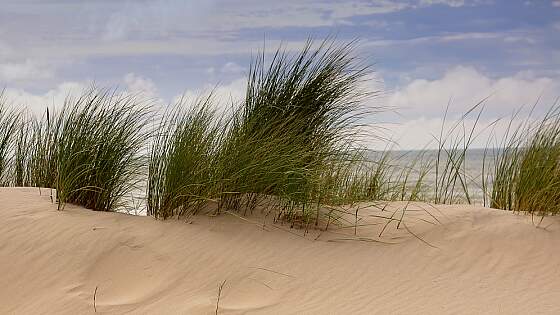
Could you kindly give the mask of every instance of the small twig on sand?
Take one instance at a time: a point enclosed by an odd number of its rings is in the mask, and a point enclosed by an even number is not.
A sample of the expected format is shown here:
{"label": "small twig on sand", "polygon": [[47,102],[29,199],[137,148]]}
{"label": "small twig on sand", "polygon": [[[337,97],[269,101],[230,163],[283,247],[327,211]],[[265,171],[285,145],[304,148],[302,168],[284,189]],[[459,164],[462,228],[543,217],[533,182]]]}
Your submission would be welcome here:
{"label": "small twig on sand", "polygon": [[416,238],[420,240],[420,241],[433,248],[439,249],[440,248],[436,246],[431,244],[420,237],[416,234],[411,231],[406,224],[403,223],[403,225],[408,232]]}
{"label": "small twig on sand", "polygon": [[379,234],[379,237],[381,237],[384,231],[387,227],[393,220],[398,221],[398,219],[394,219],[394,216],[398,210],[398,207],[392,214],[390,218],[387,218],[388,221],[386,223],[382,229]]}
{"label": "small twig on sand", "polygon": [[362,237],[358,237],[360,238],[340,238],[330,239],[326,241],[329,242],[335,242],[352,241],[371,242],[393,245],[398,243],[382,241],[383,240],[378,240],[370,238]]}
{"label": "small twig on sand", "polygon": [[265,286],[271,290],[273,290],[273,288],[262,281],[252,278],[247,278],[250,280],[252,280]]}
{"label": "small twig on sand", "polygon": [[98,287],[96,285],[94,292],[93,299],[93,303],[94,311],[96,314],[96,295]]}
{"label": "small twig on sand", "polygon": [[220,299],[223,288],[226,283],[227,280],[224,280],[218,287],[218,292],[216,306],[215,314],[217,315],[218,314],[219,306]]}
{"label": "small twig on sand", "polygon": [[358,218],[359,206],[358,206],[355,212],[355,218],[354,233],[355,237],[357,234]]}
{"label": "small twig on sand", "polygon": [[252,224],[261,227],[262,225],[263,230],[268,231],[265,227],[264,225],[263,225],[259,222],[248,219],[234,213],[230,211],[225,210],[224,212],[227,214],[231,215],[239,219]]}
{"label": "small twig on sand", "polygon": [[249,268],[262,270],[270,272],[281,275],[292,278],[296,278],[294,276],[287,274],[276,271],[270,269],[259,267],[249,267]]}

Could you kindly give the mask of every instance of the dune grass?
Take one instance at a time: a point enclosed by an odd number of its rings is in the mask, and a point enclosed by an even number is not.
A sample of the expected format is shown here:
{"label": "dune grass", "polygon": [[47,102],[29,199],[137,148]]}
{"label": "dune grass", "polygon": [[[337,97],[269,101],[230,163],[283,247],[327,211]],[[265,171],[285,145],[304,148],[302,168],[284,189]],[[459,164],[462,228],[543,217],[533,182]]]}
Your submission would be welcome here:
{"label": "dune grass", "polygon": [[350,204],[355,202],[368,201],[431,201],[427,193],[428,188],[425,183],[426,177],[433,168],[433,161],[426,158],[427,150],[421,150],[416,153],[406,152],[401,153],[391,150],[371,152],[365,159],[359,163],[359,167],[353,166],[351,174],[345,176],[346,180],[340,180],[334,181],[340,183],[348,183],[339,188],[347,197],[335,204]]}
{"label": "dune grass", "polygon": [[231,158],[236,163],[223,166],[222,177],[225,181],[222,191],[224,195],[222,206],[239,208],[238,193],[250,193],[258,195],[275,195],[286,201],[287,208],[297,207],[303,210],[321,202],[332,194],[325,191],[327,186],[321,184],[326,176],[339,168],[346,168],[355,161],[358,148],[355,143],[357,123],[365,112],[361,102],[368,94],[360,88],[360,84],[371,70],[353,55],[353,43],[339,45],[328,41],[322,42],[317,48],[313,48],[313,42],[309,41],[299,54],[291,55],[278,50],[268,65],[264,53],[255,60],[250,68],[245,102],[232,120],[228,135],[224,138],[222,164]]}
{"label": "dune grass", "polygon": [[[241,211],[245,214],[253,210],[260,200],[267,200],[267,206],[274,208],[282,219],[317,224],[326,213],[320,209],[324,206],[350,205],[364,201],[416,201],[436,203],[472,203],[470,190],[474,180],[466,171],[468,151],[475,138],[479,136],[478,124],[482,113],[482,101],[445,128],[445,116],[439,136],[434,137],[438,148],[434,151],[422,150],[411,157],[409,152],[400,156],[390,149],[370,156],[357,142],[356,123],[364,112],[354,102],[334,115],[343,120],[339,126],[335,123],[318,131],[307,131],[309,115],[316,119],[317,112],[304,110],[309,103],[300,104],[292,100],[305,99],[284,92],[283,82],[295,82],[293,77],[306,78],[303,74],[296,75],[290,72],[301,67],[290,63],[304,61],[309,51],[303,50],[302,55],[290,60],[278,51],[268,68],[263,68],[265,57],[259,57],[252,68],[245,103],[234,109],[232,116],[219,121],[206,100],[185,111],[182,103],[162,121],[159,128],[162,132],[154,142],[148,193],[150,215],[164,218],[175,215],[195,214],[209,203],[217,203],[217,211]],[[296,93],[298,89],[289,86],[290,93]],[[277,95],[288,95],[287,99],[278,99]],[[467,127],[466,119],[471,119],[472,127]],[[363,95],[351,94],[358,99]]]}
{"label": "dune grass", "polygon": [[56,188],[60,206],[68,202],[80,205],[94,210],[105,211],[112,211],[123,205],[122,200],[140,180],[145,162],[141,153],[148,135],[146,128],[149,116],[148,107],[139,102],[135,96],[123,94],[112,90],[92,89],[77,98],[68,98],[64,106],[54,119],[54,124],[49,128],[54,128],[56,164]]}
{"label": "dune grass", "polygon": [[147,198],[147,214],[157,218],[167,218],[174,215],[178,216],[196,214],[211,198],[215,198],[217,193],[216,170],[216,162],[223,126],[218,120],[212,104],[212,94],[206,98],[197,100],[194,105],[187,108],[183,98],[163,115],[152,140],[148,173]]}
{"label": "dune grass", "polygon": [[368,94],[359,87],[370,69],[353,55],[353,43],[341,45],[326,41],[316,45],[310,40],[299,53],[291,54],[279,49],[268,62],[264,52],[254,59],[249,71],[245,101],[235,107],[222,119],[218,120],[206,101],[189,110],[176,109],[166,115],[160,125],[161,134],[157,136],[152,149],[148,190],[149,213],[156,217],[194,213],[206,202],[216,202],[217,211],[252,211],[262,198],[274,201],[274,207],[280,209],[285,217],[303,217],[307,220],[318,220],[318,204],[340,198],[339,192],[327,183],[334,173],[351,169],[353,164],[360,160],[360,150],[355,141],[359,120],[365,112],[361,103]]}
{"label": "dune grass", "polygon": [[[435,178],[433,202],[437,204],[464,203],[470,204],[473,203],[469,185],[472,181],[466,171],[467,155],[470,147],[479,134],[477,128],[484,109],[483,105],[485,100],[482,100],[472,107],[457,120],[452,125],[446,133],[445,126],[449,105],[446,109],[443,120],[440,135],[436,137],[437,151],[434,167]],[[465,122],[471,115],[475,115],[473,125],[469,128],[465,127]]]}
{"label": "dune grass", "polygon": [[544,116],[541,120],[533,121],[530,116],[526,121],[516,128],[510,127],[503,141],[503,147],[495,152],[493,179],[491,190],[490,206],[494,208],[526,212],[537,215],[543,216],[560,213],[560,108],[556,103]]}
{"label": "dune grass", "polygon": [[17,130],[18,119],[18,115],[15,111],[8,109],[4,103],[6,102],[2,92],[0,90],[0,186],[5,186],[10,185],[11,178],[10,173],[10,158],[9,156],[15,134]]}
{"label": "dune grass", "polygon": [[56,130],[51,128],[52,124],[49,110],[47,109],[42,117],[38,117],[25,111],[19,113],[18,127],[15,133],[13,141],[11,180],[15,186],[45,187],[54,188],[56,183],[56,171],[55,140]]}
{"label": "dune grass", "polygon": [[32,130],[34,121],[29,116],[22,114],[19,121],[19,127],[16,133],[13,164],[13,185],[21,187],[28,186],[32,186],[31,167],[31,155],[28,150],[32,147],[33,139],[33,135]]}
{"label": "dune grass", "polygon": [[141,179],[145,160],[141,153],[148,135],[146,128],[148,121],[149,108],[134,96],[118,93],[114,90],[91,88],[76,97],[68,96],[59,112],[46,109],[44,116],[40,118],[29,117],[21,120],[14,152],[15,165],[12,176],[16,185],[56,188],[58,205],[61,210],[66,203],[73,203],[90,209],[102,211],[113,211],[122,205],[123,199]]}

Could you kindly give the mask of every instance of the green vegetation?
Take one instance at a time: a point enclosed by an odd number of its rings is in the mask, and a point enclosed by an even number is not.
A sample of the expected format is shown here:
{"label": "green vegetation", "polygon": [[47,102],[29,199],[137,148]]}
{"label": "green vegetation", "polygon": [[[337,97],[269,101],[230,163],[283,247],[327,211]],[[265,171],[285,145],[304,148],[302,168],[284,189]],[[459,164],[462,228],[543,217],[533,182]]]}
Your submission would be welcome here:
{"label": "green vegetation", "polygon": [[57,175],[55,184],[60,205],[68,202],[78,204],[94,210],[111,211],[119,207],[122,200],[140,180],[141,170],[145,162],[139,153],[143,146],[147,135],[145,128],[148,121],[148,110],[140,105],[134,96],[117,94],[109,90],[92,90],[76,99],[68,99],[62,110],[54,120]]}
{"label": "green vegetation", "polygon": [[268,66],[264,54],[251,65],[245,101],[232,118],[220,152],[221,194],[220,208],[240,210],[242,197],[249,195],[252,200],[246,204],[250,210],[260,196],[275,195],[288,216],[296,209],[302,210],[297,215],[306,219],[317,218],[317,205],[340,197],[327,182],[332,174],[351,168],[361,155],[359,147],[354,143],[357,123],[365,112],[360,102],[367,94],[358,86],[369,72],[369,68],[354,57],[352,44],[340,45],[324,42],[316,49],[312,48],[312,42],[308,42],[301,52],[292,56],[278,50]]}
{"label": "green vegetation", "polygon": [[155,133],[152,141],[148,173],[147,198],[147,214],[157,218],[167,218],[174,215],[188,215],[195,214],[212,198],[216,195],[217,157],[223,128],[217,118],[211,102],[212,97],[201,99],[188,109],[184,108],[183,98],[163,116]]}
{"label": "green vegetation", "polygon": [[559,106],[554,106],[542,119],[535,122],[530,117],[522,124],[515,129],[510,122],[507,135],[503,140],[502,149],[495,151],[493,179],[491,190],[490,207],[516,211],[523,211],[542,216],[560,213],[560,110]]}
{"label": "green vegetation", "polygon": [[30,118],[22,121],[17,135],[14,158],[13,182],[17,185],[27,186],[50,187],[56,189],[59,209],[63,208],[65,203],[74,203],[94,210],[105,211],[113,211],[122,205],[123,197],[128,194],[141,178],[142,168],[145,162],[140,153],[147,136],[145,129],[148,119],[148,107],[140,105],[134,96],[119,94],[113,91],[91,88],[76,98],[68,97],[60,111],[53,114],[47,109],[45,116],[40,119]]}
{"label": "green vegetation", "polygon": [[[150,215],[163,218],[173,215],[193,214],[210,201],[216,201],[217,211],[252,211],[262,198],[271,201],[274,207],[280,209],[284,218],[295,217],[318,221],[320,203],[339,202],[348,198],[341,189],[341,182],[346,181],[362,158],[362,151],[355,142],[357,123],[365,112],[361,106],[361,100],[368,95],[358,87],[370,69],[353,56],[353,44],[341,45],[324,42],[314,49],[311,40],[300,53],[293,56],[278,50],[270,62],[266,63],[264,53],[258,57],[250,67],[246,98],[225,120],[218,120],[207,99],[190,110],[174,109],[163,118],[152,148],[148,190],[148,210]],[[350,183],[343,183],[343,188],[349,188]]]}
{"label": "green vegetation", "polygon": [[[448,107],[446,109],[440,134],[436,140],[438,148],[434,167],[435,171],[434,203],[456,203],[465,202],[471,205],[472,201],[469,186],[470,179],[466,171],[466,165],[468,150],[477,136],[477,126],[483,112],[483,101],[481,101],[466,112],[461,118],[456,121],[448,131],[444,135],[444,128],[447,116]],[[464,122],[471,114],[476,114],[473,125],[470,129],[466,128]]]}
{"label": "green vegetation", "polygon": [[[473,188],[483,191],[485,204],[495,208],[529,212],[540,215],[557,214],[560,208],[560,111],[556,105],[538,124],[529,119],[519,128],[510,127],[498,150],[486,150],[481,179],[469,177],[466,164],[469,147],[480,134],[479,127],[483,104],[477,104],[455,122],[446,124],[447,110],[444,118],[440,134],[434,137],[437,151],[423,150],[414,155],[393,151],[369,152],[359,142],[364,135],[360,124],[380,108],[366,108],[364,100],[376,94],[362,89],[372,69],[353,54],[355,43],[337,44],[332,41],[317,43],[309,41],[300,52],[289,53],[280,49],[268,61],[264,52],[255,58],[249,69],[246,95],[243,101],[224,110],[212,93],[193,102],[182,99],[172,105],[160,116],[140,97],[111,90],[91,88],[76,97],[69,96],[59,110],[47,109],[42,117],[8,110],[0,96],[0,185],[47,187],[56,189],[59,210],[68,202],[101,211],[114,211],[122,207],[133,193],[145,189],[147,214],[157,219],[195,215],[200,212],[247,214],[259,207],[275,218],[304,226],[336,220],[337,207],[361,202],[420,201],[440,204],[473,203]],[[482,187],[472,187],[476,180],[481,180]],[[147,129],[152,121],[153,132]]]}
{"label": "green vegetation", "polygon": [[13,139],[17,129],[18,116],[14,111],[8,110],[5,104],[5,99],[2,92],[0,92],[0,186],[5,186],[10,184],[9,167],[9,153],[11,149]]}

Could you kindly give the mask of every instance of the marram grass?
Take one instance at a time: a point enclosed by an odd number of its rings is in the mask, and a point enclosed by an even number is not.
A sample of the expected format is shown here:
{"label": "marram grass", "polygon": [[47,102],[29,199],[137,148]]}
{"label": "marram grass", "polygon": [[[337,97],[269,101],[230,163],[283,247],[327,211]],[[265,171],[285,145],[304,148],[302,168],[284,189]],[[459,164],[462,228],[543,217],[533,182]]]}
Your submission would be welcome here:
{"label": "marram grass", "polygon": [[[353,56],[352,44],[340,45],[324,41],[316,49],[310,40],[300,53],[289,54],[279,50],[268,62],[264,53],[256,58],[250,67],[245,100],[222,119],[217,119],[217,115],[208,102],[211,97],[189,109],[180,104],[164,116],[152,145],[148,189],[148,213],[154,217],[193,214],[209,203],[215,203],[218,211],[251,212],[262,199],[275,199],[274,206],[286,216],[302,216],[317,223],[319,204],[346,197],[339,190],[340,183],[331,183],[335,173],[346,173],[346,177],[336,177],[337,181],[347,180],[350,171],[360,160],[355,139],[357,123],[365,113],[361,103],[368,94],[359,87],[370,69]],[[344,187],[352,188],[345,182]]]}
{"label": "marram grass", "polygon": [[87,208],[103,211],[111,211],[121,206],[123,199],[139,181],[145,161],[140,153],[147,137],[146,128],[148,121],[148,108],[133,95],[120,94],[110,90],[98,90],[94,89],[75,99],[69,98],[61,111],[54,119],[55,128],[58,132],[55,140],[57,173],[55,186],[60,204],[68,202],[81,205]]}
{"label": "marram grass", "polygon": [[181,99],[163,115],[152,140],[148,173],[147,198],[147,214],[158,218],[166,218],[176,215],[187,215],[196,214],[211,198],[215,198],[217,191],[216,171],[217,172],[216,158],[220,143],[220,136],[223,131],[212,105],[212,94],[208,98],[200,99],[188,108],[185,105],[186,101]]}
{"label": "marram grass", "polygon": [[59,210],[67,203],[72,203],[91,209],[101,211],[113,211],[123,205],[123,200],[141,179],[145,162],[141,152],[148,135],[146,131],[149,115],[148,107],[134,96],[118,93],[113,90],[92,88],[85,91],[77,97],[67,97],[61,109],[57,111],[47,109],[42,118],[30,118],[22,121],[16,140],[14,178],[18,185],[56,188]]}
{"label": "marram grass", "polygon": [[15,135],[17,131],[18,115],[15,111],[9,109],[6,104],[5,106],[6,100],[2,91],[0,91],[0,186],[6,186],[10,184],[10,153]]}
{"label": "marram grass", "polygon": [[517,128],[510,127],[508,133],[503,141],[503,147],[495,152],[493,179],[490,194],[490,206],[494,208],[527,212],[537,215],[543,216],[560,213],[560,108],[555,104],[541,120],[532,121],[531,116]]}
{"label": "marram grass", "polygon": [[[357,124],[365,113],[362,102],[367,95],[359,85],[370,72],[368,67],[353,55],[353,44],[339,45],[329,42],[320,43],[317,48],[313,48],[314,43],[310,41],[298,54],[287,54],[279,49],[268,63],[264,54],[256,58],[250,67],[245,101],[232,118],[218,158],[221,183],[220,208],[238,210],[250,208],[259,197],[273,195],[278,197],[287,213],[298,210],[305,216],[310,215],[317,220],[317,206],[333,197],[333,191],[328,191],[329,186],[323,185],[324,177],[340,168],[346,168],[355,161]],[[241,198],[248,195],[254,199],[252,203],[243,203]]]}

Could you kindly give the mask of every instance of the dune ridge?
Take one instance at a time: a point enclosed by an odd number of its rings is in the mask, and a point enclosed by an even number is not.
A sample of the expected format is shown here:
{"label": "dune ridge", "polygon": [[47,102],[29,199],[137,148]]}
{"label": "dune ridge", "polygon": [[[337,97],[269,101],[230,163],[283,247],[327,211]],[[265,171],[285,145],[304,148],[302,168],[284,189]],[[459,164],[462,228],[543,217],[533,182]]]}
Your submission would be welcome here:
{"label": "dune ridge", "polygon": [[[60,212],[45,191],[40,196],[38,188],[0,188],[0,271],[0,314],[88,314],[92,313],[155,314],[215,314],[218,286],[225,281],[220,298],[219,314],[540,314],[560,313],[560,218],[548,216],[537,229],[529,216],[504,211],[466,206],[439,206],[435,214],[440,223],[435,223],[426,212],[410,208],[401,227],[396,230],[396,224],[389,224],[382,236],[377,237],[384,222],[374,218],[356,231],[334,227],[327,232],[313,231],[302,237],[303,231],[279,225],[260,226],[226,214],[216,217],[199,215],[186,222],[182,220],[157,221],[147,217],[95,212],[70,205]],[[379,213],[377,209],[364,209],[362,215]]]}

